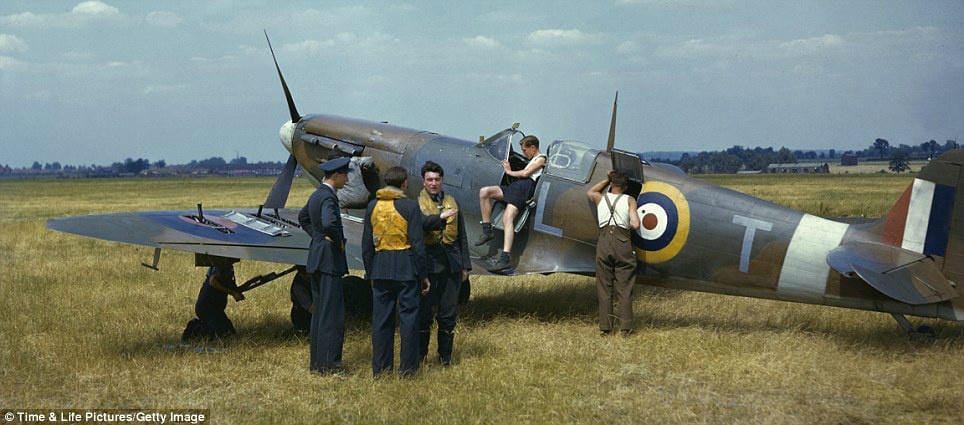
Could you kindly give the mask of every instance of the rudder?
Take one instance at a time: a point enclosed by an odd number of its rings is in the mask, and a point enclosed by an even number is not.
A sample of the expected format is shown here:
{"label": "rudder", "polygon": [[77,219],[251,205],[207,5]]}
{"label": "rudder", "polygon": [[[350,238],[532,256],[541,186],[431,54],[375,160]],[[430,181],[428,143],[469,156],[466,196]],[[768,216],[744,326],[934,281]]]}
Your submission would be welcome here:
{"label": "rudder", "polygon": [[884,219],[883,242],[934,258],[944,275],[953,282],[964,282],[964,172],[964,149],[956,149],[944,153],[938,158],[927,164],[919,173]]}

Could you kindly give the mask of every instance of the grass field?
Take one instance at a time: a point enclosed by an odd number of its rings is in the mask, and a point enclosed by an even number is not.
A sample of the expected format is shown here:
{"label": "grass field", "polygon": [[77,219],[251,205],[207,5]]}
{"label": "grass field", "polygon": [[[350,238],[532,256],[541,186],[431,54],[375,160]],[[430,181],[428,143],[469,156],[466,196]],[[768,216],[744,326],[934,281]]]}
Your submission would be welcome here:
{"label": "grass field", "polygon": [[[319,377],[308,373],[308,340],[290,331],[287,281],[253,290],[247,300],[227,306],[240,336],[201,352],[176,346],[185,323],[193,317],[193,303],[205,270],[194,268],[192,255],[165,251],[157,273],[138,265],[151,259],[152,249],[110,243],[48,231],[43,224],[50,217],[131,210],[190,209],[202,201],[206,208],[257,205],[273,182],[268,179],[142,179],[0,182],[0,333],[0,409],[209,409],[213,423],[528,423],[885,424],[964,423],[964,325],[946,321],[912,319],[936,328],[940,338],[930,345],[905,338],[887,314],[734,297],[636,287],[636,333],[629,338],[596,336],[594,287],[591,278],[566,275],[474,279],[472,302],[460,311],[454,366],[446,369],[431,363],[414,379],[371,378],[369,325],[362,321],[349,321],[343,355],[351,377]],[[816,214],[832,216],[877,216],[887,211],[913,177],[905,175],[707,176],[707,180]],[[275,264],[243,262],[238,266],[239,279],[284,268]],[[302,205],[313,188],[298,178],[288,205]]]}

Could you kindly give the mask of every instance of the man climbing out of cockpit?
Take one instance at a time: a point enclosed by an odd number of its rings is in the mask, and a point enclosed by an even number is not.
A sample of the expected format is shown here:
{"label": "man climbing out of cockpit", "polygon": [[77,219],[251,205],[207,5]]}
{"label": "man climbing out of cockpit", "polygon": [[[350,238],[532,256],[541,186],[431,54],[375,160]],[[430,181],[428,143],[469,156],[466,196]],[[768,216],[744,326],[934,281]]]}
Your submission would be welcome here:
{"label": "man climbing out of cockpit", "polygon": [[507,203],[502,218],[504,234],[502,253],[490,260],[486,268],[492,272],[500,272],[510,268],[511,250],[514,239],[514,221],[521,209],[526,208],[526,203],[532,196],[536,182],[541,175],[546,161],[546,155],[542,154],[539,148],[539,141],[536,136],[530,135],[520,139],[520,147],[528,162],[524,168],[513,172],[508,161],[501,161],[506,175],[518,178],[507,186],[487,186],[480,189],[479,196],[482,221],[482,233],[475,245],[480,246],[495,238],[491,220],[493,206],[491,200],[502,200]]}

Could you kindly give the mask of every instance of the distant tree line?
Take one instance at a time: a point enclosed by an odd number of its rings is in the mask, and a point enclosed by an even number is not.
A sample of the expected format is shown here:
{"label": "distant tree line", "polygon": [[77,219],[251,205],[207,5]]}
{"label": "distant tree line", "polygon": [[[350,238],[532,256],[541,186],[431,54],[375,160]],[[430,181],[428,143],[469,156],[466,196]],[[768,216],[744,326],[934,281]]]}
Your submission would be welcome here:
{"label": "distant tree line", "polygon": [[689,174],[712,174],[735,173],[740,170],[760,170],[772,163],[797,163],[796,155],[787,148],[783,147],[776,151],[771,147],[763,148],[764,147],[746,148],[736,145],[723,151],[717,151],[711,152],[705,151],[692,155],[686,152],[677,160],[650,158],[651,161],[668,163],[678,166]]}
{"label": "distant tree line", "polygon": [[942,144],[932,140],[916,145],[901,144],[894,147],[886,139],[878,138],[865,149],[855,151],[849,150],[841,153],[834,149],[819,152],[815,151],[791,150],[785,147],[775,151],[772,147],[764,147],[747,148],[737,145],[722,151],[704,151],[697,153],[685,153],[677,160],[661,158],[647,158],[652,161],[672,164],[678,166],[689,174],[708,174],[735,173],[741,170],[762,170],[771,164],[796,163],[801,160],[806,161],[835,160],[843,156],[852,156],[866,160],[888,160],[890,169],[897,173],[910,170],[909,161],[933,158],[945,151],[961,147],[955,140],[947,140]]}
{"label": "distant tree line", "polygon": [[122,161],[114,162],[108,166],[92,164],[88,165],[64,165],[57,161],[50,163],[41,163],[35,160],[30,167],[20,168],[13,168],[7,165],[0,165],[0,175],[28,177],[35,176],[86,177],[110,177],[141,174],[146,171],[174,174],[195,173],[233,174],[245,170],[256,170],[260,171],[274,169],[280,170],[284,164],[280,162],[265,162],[249,163],[245,157],[240,156],[228,161],[216,156],[200,160],[193,160],[186,164],[169,166],[165,160],[151,161],[145,158],[127,158]]}
{"label": "distant tree line", "polygon": [[904,154],[910,159],[926,159],[935,157],[946,151],[960,147],[956,140],[946,140],[943,144],[939,143],[935,140],[930,140],[917,145],[900,144],[894,147],[888,140],[881,138],[877,138],[869,147],[861,151],[854,152],[858,157],[884,159],[891,159],[895,153],[899,152]]}
{"label": "distant tree line", "polygon": [[[35,160],[29,169],[35,172],[39,172],[43,171],[52,172],[62,171],[67,172],[100,172],[131,173],[136,174],[153,166],[149,160],[141,158],[135,160],[131,158],[127,158],[122,162],[115,162],[108,166],[102,166],[93,164],[89,165],[63,165],[59,162],[47,163],[42,164]],[[162,168],[167,165],[163,159],[152,164],[156,168]],[[2,169],[9,173],[15,170],[3,165]]]}
{"label": "distant tree line", "polygon": [[248,165],[246,157],[240,156],[226,162],[222,157],[213,157],[201,160],[193,160],[186,164],[185,167],[196,168],[203,168],[216,169],[234,165]]}

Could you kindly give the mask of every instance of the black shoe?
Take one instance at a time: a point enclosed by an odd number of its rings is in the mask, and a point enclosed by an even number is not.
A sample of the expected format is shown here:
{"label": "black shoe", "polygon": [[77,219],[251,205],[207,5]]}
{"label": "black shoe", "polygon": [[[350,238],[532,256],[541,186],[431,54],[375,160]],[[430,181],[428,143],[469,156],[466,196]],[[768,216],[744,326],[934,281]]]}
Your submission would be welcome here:
{"label": "black shoe", "polygon": [[495,259],[489,261],[486,265],[487,270],[491,272],[500,272],[511,268],[510,260],[511,260],[510,254],[503,252]]}
{"label": "black shoe", "polygon": [[439,360],[442,366],[445,367],[449,367],[451,364],[451,358],[449,357],[441,356],[440,354]]}

